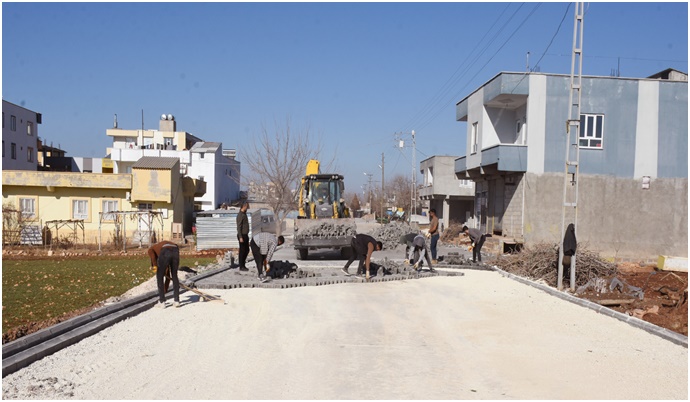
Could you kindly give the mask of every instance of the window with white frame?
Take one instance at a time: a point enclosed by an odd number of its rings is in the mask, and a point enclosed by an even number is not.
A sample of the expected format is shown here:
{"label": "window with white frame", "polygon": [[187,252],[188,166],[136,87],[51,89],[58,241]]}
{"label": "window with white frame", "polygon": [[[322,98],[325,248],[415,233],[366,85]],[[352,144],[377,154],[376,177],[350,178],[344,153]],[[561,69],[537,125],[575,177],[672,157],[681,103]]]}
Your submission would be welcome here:
{"label": "window with white frame", "polygon": [[115,214],[109,212],[118,211],[119,207],[118,204],[118,200],[102,200],[102,214],[103,212],[102,219],[104,220],[111,221],[115,221]]}
{"label": "window with white frame", "polygon": [[579,146],[583,148],[603,149],[604,116],[600,114],[580,114],[580,121]]}
{"label": "window with white frame", "polygon": [[471,130],[471,145],[470,143],[471,154],[473,154],[477,153],[478,147],[478,143],[477,145],[478,139],[478,122],[474,122],[472,125]]}
{"label": "window with white frame", "polygon": [[34,152],[34,148],[32,147],[27,147],[27,161],[29,162],[33,162],[34,158],[33,159]]}
{"label": "window with white frame", "polygon": [[88,205],[89,201],[85,199],[72,199],[72,219],[79,220],[88,220]]}
{"label": "window with white frame", "polygon": [[459,181],[459,187],[472,187],[473,183],[474,183],[472,180],[462,179],[460,180]]}
{"label": "window with white frame", "polygon": [[433,184],[433,167],[429,167],[427,170],[427,173],[425,181],[426,181],[425,185],[430,186],[434,185]]}
{"label": "window with white frame", "polygon": [[19,204],[21,213],[23,218],[27,219],[31,219],[36,218],[36,198],[19,198]]}
{"label": "window with white frame", "polygon": [[27,135],[32,136],[33,134],[33,123],[31,122],[27,122]]}

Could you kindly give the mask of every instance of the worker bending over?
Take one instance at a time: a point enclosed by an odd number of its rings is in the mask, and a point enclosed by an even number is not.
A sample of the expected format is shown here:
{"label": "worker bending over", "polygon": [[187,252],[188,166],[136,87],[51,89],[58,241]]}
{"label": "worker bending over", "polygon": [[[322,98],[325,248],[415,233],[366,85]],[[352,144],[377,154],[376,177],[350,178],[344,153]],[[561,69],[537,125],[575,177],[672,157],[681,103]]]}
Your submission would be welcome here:
{"label": "worker bending over", "polygon": [[162,241],[151,246],[148,250],[148,254],[150,258],[152,268],[156,274],[157,283],[159,298],[159,302],[156,307],[166,308],[165,301],[166,301],[165,294],[167,290],[167,283],[164,287],[163,281],[169,268],[169,274],[168,278],[172,277],[174,296],[173,307],[179,307],[179,280],[177,272],[180,260],[178,244],[168,241]]}
{"label": "worker bending over", "polygon": [[352,251],[350,259],[342,270],[345,275],[350,276],[348,269],[355,258],[359,257],[359,264],[357,273],[357,277],[364,275],[364,268],[366,268],[366,280],[370,279],[370,263],[372,252],[382,250],[383,244],[367,234],[358,234],[353,237],[351,243]]}
{"label": "worker bending over", "polygon": [[483,234],[480,230],[473,228],[468,228],[467,226],[463,226],[462,230],[466,236],[470,237],[471,243],[470,249],[471,249],[473,253],[473,262],[481,262],[481,249],[485,241],[486,237],[492,237],[492,234]]}
{"label": "worker bending over", "polygon": [[279,236],[277,237],[270,233],[262,232],[255,235],[250,242],[250,246],[257,268],[258,279],[262,282],[266,282],[270,280],[264,272],[268,273],[270,270],[270,262],[274,252],[278,246],[284,244],[284,236]]}
{"label": "worker bending over", "polygon": [[[416,271],[421,272],[422,259],[425,258],[427,263],[429,267],[430,272],[436,272],[432,265],[431,259],[431,255],[430,251],[426,242],[426,237],[420,233],[419,235],[415,236],[412,242],[412,246],[409,251],[408,259],[413,266]],[[416,255],[416,261],[413,261],[413,259]]]}

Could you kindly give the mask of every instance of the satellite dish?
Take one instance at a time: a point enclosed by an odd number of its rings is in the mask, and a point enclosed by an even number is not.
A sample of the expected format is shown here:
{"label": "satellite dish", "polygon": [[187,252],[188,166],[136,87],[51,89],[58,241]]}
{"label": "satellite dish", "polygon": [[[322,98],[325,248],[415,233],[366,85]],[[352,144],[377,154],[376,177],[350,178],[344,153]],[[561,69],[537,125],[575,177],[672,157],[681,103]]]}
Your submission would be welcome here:
{"label": "satellite dish", "polygon": [[167,117],[168,120],[174,120],[174,118],[172,114],[168,114]]}
{"label": "satellite dish", "polygon": [[161,115],[161,120],[166,120],[166,115],[164,114]]}

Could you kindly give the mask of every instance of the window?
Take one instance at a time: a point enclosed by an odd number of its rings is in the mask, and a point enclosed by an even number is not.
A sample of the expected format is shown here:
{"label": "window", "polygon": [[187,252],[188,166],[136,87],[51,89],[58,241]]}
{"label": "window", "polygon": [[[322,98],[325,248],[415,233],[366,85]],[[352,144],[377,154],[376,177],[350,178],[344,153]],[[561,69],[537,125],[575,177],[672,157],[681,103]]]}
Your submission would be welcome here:
{"label": "window", "polygon": [[33,134],[33,123],[31,122],[27,122],[27,135],[32,136]]}
{"label": "window", "polygon": [[27,147],[27,161],[29,162],[33,162],[34,147]]}
{"label": "window", "polygon": [[16,131],[16,117],[12,115],[11,116],[10,128],[12,131]]}
{"label": "window", "polygon": [[22,218],[29,219],[36,218],[36,198],[19,198],[20,210],[22,214]]}
{"label": "window", "polygon": [[152,203],[139,203],[138,208],[138,210],[143,211],[150,210],[154,209],[152,207]]}
{"label": "window", "polygon": [[5,155],[5,144],[3,139],[2,141],[2,156],[4,159]]}
{"label": "window", "polygon": [[15,143],[11,143],[11,159],[15,159],[16,161],[17,155],[16,145]]}
{"label": "window", "polygon": [[591,114],[580,114],[580,122],[579,145],[582,148],[603,149],[603,139],[604,117],[603,115]]}
{"label": "window", "polygon": [[471,154],[475,154],[477,152],[478,144],[477,145],[478,138],[477,140],[478,132],[478,122],[476,122],[472,124],[471,131],[471,145],[470,143]]}
{"label": "window", "polygon": [[113,214],[108,212],[118,211],[119,207],[118,206],[118,200],[102,200],[102,213],[103,211],[102,220],[112,221],[116,220],[115,219],[115,214]]}
{"label": "window", "polygon": [[79,220],[88,220],[88,200],[84,199],[73,199],[72,202],[72,219]]}

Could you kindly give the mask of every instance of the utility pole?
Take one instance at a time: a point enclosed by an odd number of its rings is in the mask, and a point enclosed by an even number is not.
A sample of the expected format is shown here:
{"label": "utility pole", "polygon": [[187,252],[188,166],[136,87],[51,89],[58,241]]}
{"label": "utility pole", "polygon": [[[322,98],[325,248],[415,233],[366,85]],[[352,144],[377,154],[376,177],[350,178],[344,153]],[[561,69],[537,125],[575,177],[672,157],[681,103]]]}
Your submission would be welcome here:
{"label": "utility pole", "polygon": [[372,182],[373,174],[364,172],[364,173],[368,178],[368,186],[367,188],[368,192],[370,214],[373,210],[374,211],[372,203]]}
{"label": "utility pole", "polygon": [[[412,212],[416,210],[416,201],[417,191],[416,180],[417,176],[416,171],[417,171],[416,162],[416,143],[415,132],[413,129],[411,132],[412,146],[412,163],[411,161],[412,169],[411,198],[410,210],[408,214],[408,222],[411,223]],[[398,141],[398,147],[401,149],[405,147],[405,141],[402,139],[403,133],[396,133],[396,141]]]}
{"label": "utility pole", "polygon": [[[576,2],[575,9],[571,67],[568,119],[566,125],[567,131],[566,140],[564,185],[561,230],[561,236],[559,252],[557,288],[561,290],[563,286],[563,249],[562,240],[565,234],[566,222],[570,221],[575,226],[575,238],[578,230],[577,215],[578,188],[579,182],[579,149],[580,113],[582,82],[582,54],[584,3]],[[570,281],[571,290],[575,291],[576,263],[576,255],[571,256]]]}
{"label": "utility pole", "polygon": [[[384,175],[385,169],[385,157],[383,151],[382,154],[382,162],[380,167],[382,172],[381,185],[381,215],[382,219],[384,216],[384,212],[385,192],[385,188],[384,184],[385,174]],[[382,222],[383,224],[383,219]]]}

